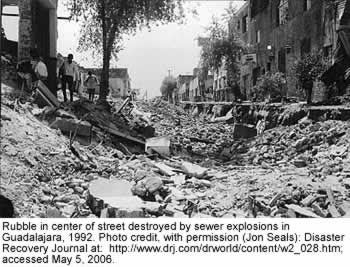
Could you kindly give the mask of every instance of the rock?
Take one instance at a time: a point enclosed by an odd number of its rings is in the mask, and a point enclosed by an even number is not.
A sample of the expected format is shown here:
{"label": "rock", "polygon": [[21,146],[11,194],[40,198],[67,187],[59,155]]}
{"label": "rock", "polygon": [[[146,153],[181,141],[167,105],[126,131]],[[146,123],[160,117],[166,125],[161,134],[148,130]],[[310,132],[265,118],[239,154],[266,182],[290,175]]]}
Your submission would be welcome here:
{"label": "rock", "polygon": [[337,218],[342,217],[342,216],[338,210],[335,205],[331,204],[328,206],[328,210],[332,218]]}
{"label": "rock", "polygon": [[295,142],[293,146],[294,147],[297,149],[299,149],[304,146],[304,145],[308,143],[308,137],[304,137],[300,139]]}
{"label": "rock", "polygon": [[176,185],[181,185],[185,183],[186,177],[185,175],[179,174],[180,175],[175,175],[171,176],[171,180],[175,182],[173,183]]}
{"label": "rock", "polygon": [[159,216],[163,215],[163,209],[161,205],[159,203],[155,202],[150,202],[147,201],[143,202],[142,206],[145,210],[148,213]]}
{"label": "rock", "polygon": [[202,187],[204,186],[205,187],[211,187],[211,182],[206,180],[193,178],[188,181],[192,183],[195,185]]}
{"label": "rock", "polygon": [[279,193],[277,194],[270,200],[269,205],[271,207],[275,206],[277,202],[277,201],[283,197],[283,193]]}
{"label": "rock", "polygon": [[46,211],[46,213],[45,217],[48,218],[61,218],[63,217],[60,211],[56,208],[52,207],[48,207]]}
{"label": "rock", "polygon": [[311,211],[307,209],[306,209],[294,204],[289,204],[291,205],[286,205],[286,207],[301,215],[305,217],[314,218],[318,218],[321,217],[317,215]]}
{"label": "rock", "polygon": [[195,178],[203,179],[207,178],[208,171],[209,170],[198,165],[193,164],[188,162],[183,162],[182,164],[182,168],[185,172],[187,174],[190,176],[197,177]]}
{"label": "rock", "polygon": [[148,177],[143,180],[142,181],[144,185],[144,186],[148,192],[152,194],[157,191],[163,186],[163,182],[162,181],[159,177]]}
{"label": "rock", "polygon": [[320,204],[315,203],[314,202],[311,206],[313,210],[315,213],[316,214],[321,217],[324,218],[328,217],[327,216],[327,212],[322,209],[319,205]]}
{"label": "rock", "polygon": [[295,159],[293,163],[297,168],[303,168],[307,166],[307,164],[305,160],[300,158],[299,159]]}
{"label": "rock", "polygon": [[144,170],[137,170],[134,176],[134,180],[137,182],[143,179],[148,176],[149,172]]}
{"label": "rock", "polygon": [[71,205],[67,205],[62,208],[60,210],[63,216],[67,218],[71,218],[76,209],[75,206]]}
{"label": "rock", "polygon": [[51,202],[52,200],[52,198],[48,196],[44,195],[40,197],[39,200],[41,203],[45,203],[46,204]]}
{"label": "rock", "polygon": [[159,169],[160,172],[165,175],[170,176],[176,175],[176,173],[172,170],[174,169],[168,166],[163,163],[153,163],[154,166]]}
{"label": "rock", "polygon": [[74,186],[74,191],[80,194],[82,194],[84,192],[84,188],[77,186],[75,188]]}
{"label": "rock", "polygon": [[307,207],[311,205],[317,198],[317,196],[311,194],[309,195],[301,201],[301,204],[305,207]]}

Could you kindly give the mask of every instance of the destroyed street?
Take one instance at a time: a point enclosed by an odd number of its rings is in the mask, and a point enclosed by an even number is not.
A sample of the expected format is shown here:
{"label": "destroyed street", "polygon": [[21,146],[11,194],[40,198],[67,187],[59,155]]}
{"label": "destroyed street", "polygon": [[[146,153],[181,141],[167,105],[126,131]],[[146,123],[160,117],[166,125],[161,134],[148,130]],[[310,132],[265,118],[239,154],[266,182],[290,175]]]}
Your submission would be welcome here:
{"label": "destroyed street", "polygon": [[[350,218],[350,0],[284,1],[157,1],[3,0],[1,4],[1,150],[0,217],[35,218],[309,218]],[[124,225],[102,225],[98,228],[107,232],[115,227],[122,229]],[[142,224],[156,231],[164,231],[158,224]],[[208,230],[206,223],[195,226],[202,230]],[[133,230],[144,230],[135,222]],[[63,232],[71,228],[71,224],[64,224]],[[324,237],[309,235],[310,240]]]}
{"label": "destroyed street", "polygon": [[[210,122],[211,114],[204,114],[194,117],[188,111],[160,100],[141,101],[134,104],[144,116],[148,115],[157,135],[168,136],[170,140],[170,148],[162,143],[146,153],[143,146],[103,130],[97,125],[92,127],[96,141],[86,147],[62,134],[60,129],[52,129],[50,121],[69,120],[79,114],[74,115],[74,105],[84,105],[84,102],[74,103],[64,109],[46,108],[40,109],[35,105],[27,103],[22,105],[3,96],[1,109],[2,119],[1,165],[2,175],[1,191],[15,203],[17,217],[153,217],[165,216],[178,217],[340,217],[350,215],[350,155],[349,150],[350,122],[327,119],[319,121],[308,119],[306,115],[288,126],[278,125],[259,136],[233,139],[238,126],[225,122]],[[114,114],[116,121],[122,117],[135,129],[140,117]],[[299,106],[294,110],[279,113],[280,121],[284,121],[283,116],[294,116],[304,108]],[[92,125],[96,117],[85,116]],[[168,150],[171,155],[160,153]]]}

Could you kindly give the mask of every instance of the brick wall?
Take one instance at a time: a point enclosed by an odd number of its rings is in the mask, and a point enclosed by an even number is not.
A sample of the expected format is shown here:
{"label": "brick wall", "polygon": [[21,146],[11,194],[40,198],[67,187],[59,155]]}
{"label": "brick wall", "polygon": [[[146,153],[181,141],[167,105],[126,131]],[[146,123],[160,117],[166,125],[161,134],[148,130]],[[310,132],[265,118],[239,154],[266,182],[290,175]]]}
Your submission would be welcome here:
{"label": "brick wall", "polygon": [[18,49],[18,59],[19,61],[30,58],[30,50],[32,46],[33,48],[32,27],[32,0],[20,0],[22,1],[18,1],[19,13],[19,35],[18,40],[19,38],[18,44],[19,42]]}

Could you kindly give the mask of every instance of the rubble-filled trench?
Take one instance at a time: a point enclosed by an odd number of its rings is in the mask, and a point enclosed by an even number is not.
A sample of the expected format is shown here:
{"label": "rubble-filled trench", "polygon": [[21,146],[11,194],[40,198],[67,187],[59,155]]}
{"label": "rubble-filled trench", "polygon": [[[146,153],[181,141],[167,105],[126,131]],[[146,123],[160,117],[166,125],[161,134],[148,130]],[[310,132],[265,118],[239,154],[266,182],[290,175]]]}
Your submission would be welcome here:
{"label": "rubble-filled trench", "polygon": [[[226,217],[350,217],[350,122],[334,120],[318,121],[303,117],[296,124],[287,126],[281,125],[267,130],[260,136],[242,139],[234,139],[234,124],[224,121],[214,122],[205,114],[194,116],[181,108],[158,99],[134,103],[137,109],[155,129],[156,136],[170,136],[172,155],[166,156],[133,150],[122,142],[112,142],[115,138],[99,130],[90,145],[83,145],[62,134],[60,130],[50,128],[48,120],[44,115],[48,108],[41,109],[30,103],[23,104],[3,96],[1,108],[1,175],[0,192],[14,203],[16,217]],[[138,120],[135,115],[131,120]]]}

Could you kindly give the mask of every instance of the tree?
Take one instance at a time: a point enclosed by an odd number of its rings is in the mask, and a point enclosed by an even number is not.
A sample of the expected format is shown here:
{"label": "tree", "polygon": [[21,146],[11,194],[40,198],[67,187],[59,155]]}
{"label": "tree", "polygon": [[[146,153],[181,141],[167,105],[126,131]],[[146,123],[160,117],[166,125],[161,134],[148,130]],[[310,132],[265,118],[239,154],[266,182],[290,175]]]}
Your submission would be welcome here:
{"label": "tree", "polygon": [[257,84],[253,88],[252,92],[252,96],[254,101],[263,101],[267,99],[274,100],[281,100],[284,95],[285,91],[286,83],[285,75],[283,73],[278,72],[271,74],[272,73],[267,73],[258,78]]}
{"label": "tree", "polygon": [[103,61],[103,66],[100,85],[100,100],[105,100],[108,94],[110,61],[112,57],[117,55],[121,50],[123,38],[126,35],[135,34],[137,30],[146,27],[150,28],[153,23],[157,25],[181,20],[184,16],[184,10],[182,0],[121,0],[68,0],[67,6],[71,13],[72,17],[82,22],[81,33],[79,44],[80,51],[93,50],[94,55],[102,55]]}
{"label": "tree", "polygon": [[[225,27],[220,19],[214,17],[211,23],[207,29],[208,35],[206,42],[202,42],[201,59],[200,64],[203,70],[217,70],[224,65],[228,73],[228,85],[233,88],[237,83],[239,79],[240,75],[240,64],[238,59],[240,54],[244,48],[243,42],[239,39],[235,33],[231,32]],[[230,9],[231,14],[228,18],[226,13],[226,19],[224,19],[225,24],[232,20],[234,15],[233,11]]]}
{"label": "tree", "polygon": [[175,78],[172,76],[168,76],[163,79],[160,89],[160,91],[163,97],[167,98],[168,100],[171,99],[172,99],[172,94],[176,87],[177,87],[177,83]]}
{"label": "tree", "polygon": [[327,68],[327,65],[324,58],[321,54],[308,54],[296,62],[296,63],[293,67],[295,74],[300,86],[304,88],[307,83],[315,81]]}

